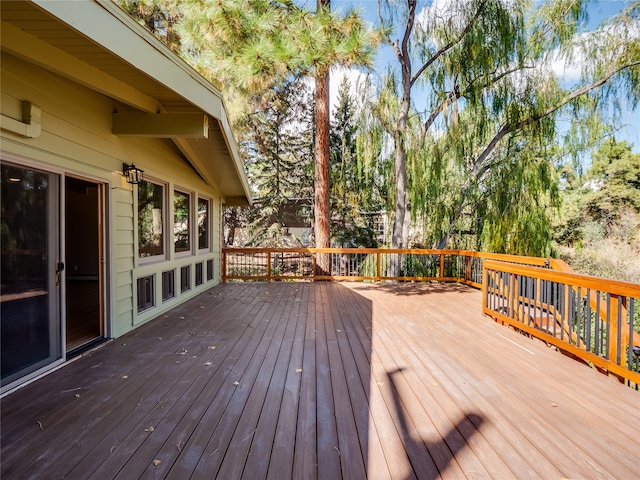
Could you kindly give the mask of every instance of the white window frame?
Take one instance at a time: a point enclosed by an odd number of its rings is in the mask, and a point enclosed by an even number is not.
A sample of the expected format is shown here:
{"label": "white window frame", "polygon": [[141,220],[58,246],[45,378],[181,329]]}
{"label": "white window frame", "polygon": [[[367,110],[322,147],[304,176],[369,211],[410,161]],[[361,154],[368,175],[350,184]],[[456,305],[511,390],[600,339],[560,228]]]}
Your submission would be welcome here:
{"label": "white window frame", "polygon": [[204,248],[200,248],[200,243],[199,228],[197,228],[197,249],[200,254],[204,254],[212,252],[213,236],[213,227],[212,229],[213,221],[213,200],[210,198],[202,195],[198,195],[197,198],[196,213],[196,221],[197,227],[199,227],[198,220],[198,216],[199,212],[198,209],[200,200],[206,201],[208,205],[207,222],[207,234],[208,246]]}
{"label": "white window frame", "polygon": [[140,256],[139,220],[140,216],[139,207],[139,186],[136,186],[135,195],[135,229],[136,257],[139,265],[153,263],[161,261],[165,261],[169,259],[168,221],[169,219],[168,211],[169,203],[169,185],[165,182],[149,177],[145,176],[144,182],[155,184],[163,188],[162,201],[162,213],[161,217],[162,225],[162,253],[157,255],[148,256],[144,257]]}
{"label": "white window frame", "polygon": [[[195,193],[186,189],[174,186],[172,194],[171,211],[172,209],[172,239],[173,251],[176,258],[189,256],[193,255],[194,249],[194,220],[195,216],[194,211],[194,201]],[[176,223],[176,214],[175,207],[176,193],[188,196],[189,200],[188,231],[189,235],[188,246],[187,250],[179,251],[176,248],[176,233],[175,229]]]}

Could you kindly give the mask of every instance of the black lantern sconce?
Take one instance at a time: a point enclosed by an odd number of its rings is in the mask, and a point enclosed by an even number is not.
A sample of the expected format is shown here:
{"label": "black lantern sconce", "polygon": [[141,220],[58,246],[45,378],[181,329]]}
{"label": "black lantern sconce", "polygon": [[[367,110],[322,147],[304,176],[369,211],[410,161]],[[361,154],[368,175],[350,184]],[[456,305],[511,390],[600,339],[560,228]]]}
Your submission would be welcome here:
{"label": "black lantern sconce", "polygon": [[123,163],[123,175],[125,176],[126,180],[129,184],[136,184],[140,183],[143,179],[143,170],[136,168],[134,164],[128,165],[130,164]]}

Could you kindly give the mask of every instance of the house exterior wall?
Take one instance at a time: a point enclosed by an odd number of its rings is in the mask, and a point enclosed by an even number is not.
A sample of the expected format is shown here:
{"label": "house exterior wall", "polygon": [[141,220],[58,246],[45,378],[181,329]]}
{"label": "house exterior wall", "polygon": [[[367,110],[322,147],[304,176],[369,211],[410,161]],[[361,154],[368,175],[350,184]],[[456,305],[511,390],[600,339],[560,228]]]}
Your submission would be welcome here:
{"label": "house exterior wall", "polygon": [[[112,113],[118,108],[117,102],[98,93],[3,52],[1,85],[2,97],[2,114],[19,120],[20,101],[29,101],[41,109],[41,133],[35,138],[29,138],[2,129],[0,140],[3,160],[66,175],[78,176],[105,184],[105,264],[107,336],[117,337],[220,282],[220,235],[221,195],[217,189],[207,185],[180,153],[171,140],[134,137],[116,137],[111,132]],[[197,232],[193,226],[192,253],[185,256],[175,256],[172,239],[166,241],[167,259],[146,263],[139,260],[137,253],[137,187],[127,184],[122,174],[122,163],[134,163],[144,171],[146,177],[165,183],[168,196],[166,224],[172,226],[173,188],[192,193],[192,209],[196,208],[197,197],[210,199],[210,249],[206,253],[197,250]],[[142,312],[137,311],[137,279],[150,275],[155,276],[155,306]],[[176,269],[176,290],[174,299],[161,302],[162,272]],[[180,267],[191,265],[191,290],[181,294],[179,285]],[[202,285],[195,286],[196,264],[203,262],[204,280]],[[213,280],[206,280],[207,260],[213,260]],[[172,234],[169,227],[165,233]]]}

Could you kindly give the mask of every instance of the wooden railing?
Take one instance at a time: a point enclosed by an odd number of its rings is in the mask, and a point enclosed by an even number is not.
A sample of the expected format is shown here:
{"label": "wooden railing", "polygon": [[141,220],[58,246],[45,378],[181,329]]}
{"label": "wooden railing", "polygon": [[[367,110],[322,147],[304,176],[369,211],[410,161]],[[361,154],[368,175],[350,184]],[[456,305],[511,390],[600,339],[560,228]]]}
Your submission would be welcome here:
{"label": "wooden railing", "polygon": [[[611,373],[636,388],[640,385],[640,285],[575,274],[562,260],[485,253],[461,250],[332,249],[298,248],[223,248],[223,280],[298,281],[332,280],[367,281],[460,282],[483,290],[482,311],[496,320],[548,343],[604,372]],[[323,264],[329,265],[328,271],[319,271],[320,255],[325,255]]]}
{"label": "wooden railing", "polygon": [[[256,280],[265,281],[302,280],[401,281],[447,281],[464,283],[480,288],[482,279],[482,260],[487,259],[541,266],[547,265],[549,260],[536,257],[524,257],[459,250],[347,248],[223,248],[223,281],[236,280]],[[328,257],[329,271],[319,271],[318,260],[322,254]]]}
{"label": "wooden railing", "polygon": [[594,366],[602,372],[611,373],[637,389],[640,383],[640,285],[610,280],[567,272],[487,260],[483,264],[483,313],[558,348],[564,352]]}

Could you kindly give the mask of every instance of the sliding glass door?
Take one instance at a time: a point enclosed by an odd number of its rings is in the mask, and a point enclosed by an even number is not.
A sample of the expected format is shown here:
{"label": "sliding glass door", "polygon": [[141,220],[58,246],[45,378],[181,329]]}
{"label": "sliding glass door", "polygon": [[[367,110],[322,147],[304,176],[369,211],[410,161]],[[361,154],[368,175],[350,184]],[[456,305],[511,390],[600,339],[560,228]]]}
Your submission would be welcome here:
{"label": "sliding glass door", "polygon": [[1,163],[1,249],[0,270],[1,380],[3,387],[56,361],[62,357],[60,302],[60,273],[63,267],[59,255],[59,214],[59,175],[26,167]]}

